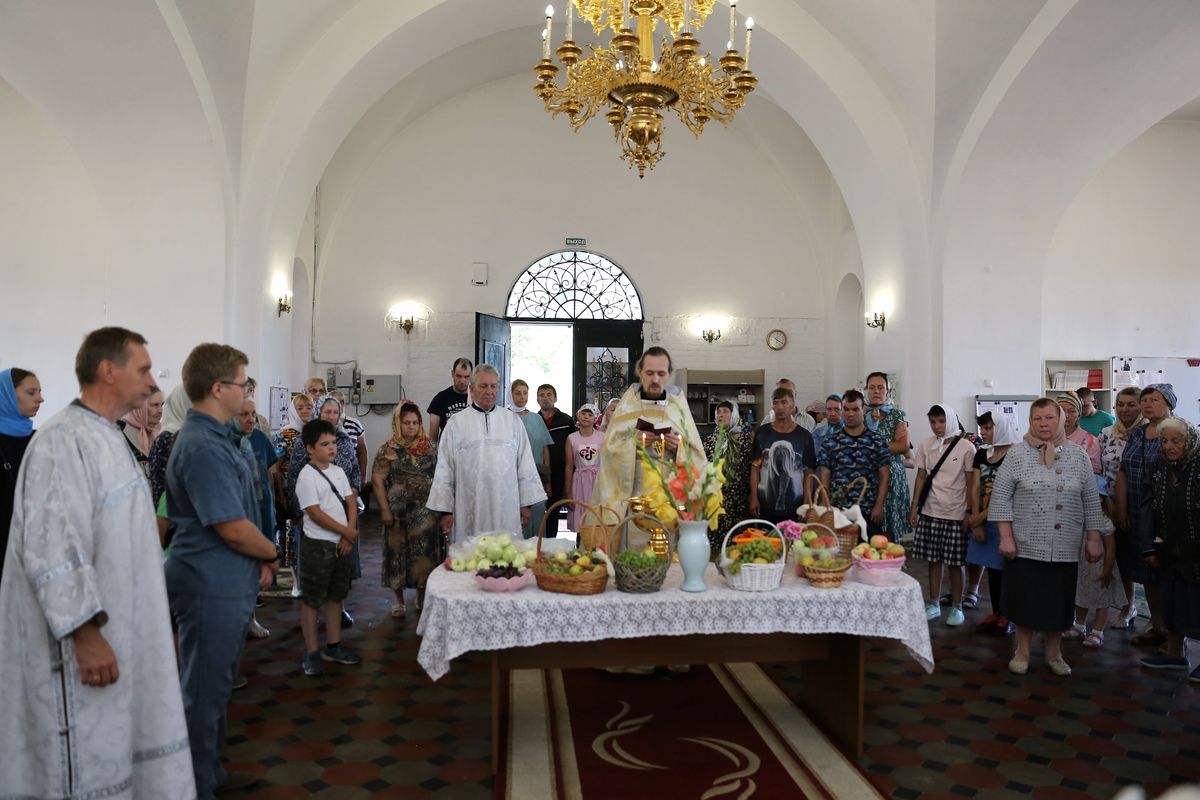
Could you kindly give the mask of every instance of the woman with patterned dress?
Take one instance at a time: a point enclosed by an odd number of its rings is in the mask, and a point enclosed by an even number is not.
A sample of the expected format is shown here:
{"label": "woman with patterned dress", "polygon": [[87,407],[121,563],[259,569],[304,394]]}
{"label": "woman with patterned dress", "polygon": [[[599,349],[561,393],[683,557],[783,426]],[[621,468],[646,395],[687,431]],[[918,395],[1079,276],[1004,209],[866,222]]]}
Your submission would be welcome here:
{"label": "woman with patterned dress", "polygon": [[905,469],[905,459],[909,452],[908,420],[905,412],[894,407],[890,395],[890,386],[887,374],[883,372],[872,372],[867,376],[865,393],[870,410],[865,416],[865,422],[868,429],[881,435],[887,442],[891,457],[889,486],[884,506],[883,532],[894,541],[912,532],[908,519],[910,508],[910,492]]}
{"label": "woman with patterned dress", "polygon": [[1105,512],[1113,521],[1116,527],[1115,541],[1117,548],[1116,564],[1127,601],[1120,611],[1110,623],[1112,628],[1128,628],[1137,615],[1136,607],[1133,603],[1133,582],[1128,576],[1132,574],[1131,553],[1127,544],[1130,531],[1122,527],[1115,506],[1115,495],[1119,468],[1131,431],[1146,423],[1141,414],[1140,388],[1130,386],[1118,391],[1115,401],[1116,422],[1102,430],[1097,439],[1101,450],[1102,476],[1105,486],[1101,499]]}
{"label": "woman with patterned dress", "polygon": [[[313,402],[306,394],[298,394],[293,397],[288,409],[287,422],[275,436],[273,442],[278,458],[271,470],[272,487],[276,505],[277,526],[283,535],[283,565],[295,570],[298,552],[299,518],[293,514],[288,502],[289,495],[286,489],[286,472],[291,459],[293,449],[300,441],[300,433],[305,423],[311,420],[313,415]],[[298,573],[291,593],[295,597],[299,597]]]}
{"label": "woman with patterned dress", "polygon": [[157,509],[160,499],[166,490],[166,472],[169,456],[172,451],[175,437],[185,421],[188,410],[192,408],[192,402],[188,397],[182,383],[169,393],[164,404],[158,432],[151,443],[148,455],[148,474],[153,502]]}
{"label": "woman with patterned dress", "polygon": [[[705,438],[704,445],[705,454],[710,462],[725,458],[723,469],[725,478],[723,490],[723,505],[725,513],[720,517],[717,529],[708,531],[712,556],[716,557],[726,533],[734,524],[748,518],[749,479],[751,462],[750,453],[753,442],[753,429],[742,422],[737,402],[725,400],[718,404],[715,413],[716,429]],[[718,440],[723,429],[727,434],[721,441],[721,451],[717,451]]]}
{"label": "woman with patterned dress", "polygon": [[404,590],[409,587],[417,591],[417,610],[421,608],[427,579],[432,570],[445,559],[447,545],[439,529],[439,514],[427,508],[426,504],[437,462],[437,448],[426,435],[419,406],[405,401],[394,410],[392,418],[393,435],[377,452],[372,471],[372,483],[384,526],[382,583],[394,592],[395,600],[392,610],[393,617],[403,617],[405,613]]}

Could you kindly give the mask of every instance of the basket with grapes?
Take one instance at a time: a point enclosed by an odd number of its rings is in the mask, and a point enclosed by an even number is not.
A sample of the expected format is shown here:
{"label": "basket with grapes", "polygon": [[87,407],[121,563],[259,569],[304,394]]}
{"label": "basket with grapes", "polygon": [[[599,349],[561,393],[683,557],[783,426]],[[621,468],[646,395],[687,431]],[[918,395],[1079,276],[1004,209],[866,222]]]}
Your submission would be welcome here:
{"label": "basket with grapes", "polygon": [[661,555],[649,544],[641,550],[629,547],[629,525],[634,524],[641,528],[640,522],[647,521],[656,526],[662,525],[655,517],[644,514],[630,514],[617,526],[614,539],[612,561],[618,590],[633,593],[650,593],[660,591],[669,567],[673,548],[668,532],[668,552]]}
{"label": "basket with grapes", "polygon": [[785,567],[787,552],[783,536],[776,525],[765,520],[751,519],[732,526],[725,536],[717,566],[731,588],[744,591],[769,591],[779,587]]}

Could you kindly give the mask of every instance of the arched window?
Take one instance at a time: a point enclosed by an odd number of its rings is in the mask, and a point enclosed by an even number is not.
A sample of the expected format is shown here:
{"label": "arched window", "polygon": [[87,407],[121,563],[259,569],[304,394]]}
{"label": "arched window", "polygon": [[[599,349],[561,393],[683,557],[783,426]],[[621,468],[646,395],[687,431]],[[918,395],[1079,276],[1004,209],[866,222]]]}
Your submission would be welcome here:
{"label": "arched window", "polygon": [[642,320],[642,306],[637,290],[621,268],[603,256],[591,252],[572,250],[552,253],[535,262],[520,275],[512,287],[505,315],[511,319],[548,320]]}

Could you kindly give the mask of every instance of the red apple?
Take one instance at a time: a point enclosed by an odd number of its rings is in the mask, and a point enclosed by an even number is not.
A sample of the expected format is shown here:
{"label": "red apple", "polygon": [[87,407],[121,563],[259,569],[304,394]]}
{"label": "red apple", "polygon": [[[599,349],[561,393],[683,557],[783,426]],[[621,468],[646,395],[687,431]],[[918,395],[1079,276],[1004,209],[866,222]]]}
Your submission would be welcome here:
{"label": "red apple", "polygon": [[874,548],[882,550],[887,549],[889,542],[888,538],[880,534],[870,537],[870,545]]}

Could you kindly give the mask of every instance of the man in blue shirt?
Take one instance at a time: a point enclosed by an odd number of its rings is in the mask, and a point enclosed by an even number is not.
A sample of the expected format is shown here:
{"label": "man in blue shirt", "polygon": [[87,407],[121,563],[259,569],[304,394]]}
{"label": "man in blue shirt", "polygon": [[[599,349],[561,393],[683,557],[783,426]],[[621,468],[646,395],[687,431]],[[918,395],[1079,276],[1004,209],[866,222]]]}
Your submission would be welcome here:
{"label": "man in blue shirt", "polygon": [[881,533],[886,495],[890,478],[890,456],[886,440],[879,434],[866,428],[864,413],[864,398],[861,392],[851,389],[842,396],[842,427],[826,435],[818,459],[820,481],[831,490],[845,488],[860,477],[867,481],[867,489],[863,494],[860,509],[866,518],[869,534]]}
{"label": "man in blue shirt", "polygon": [[178,626],[182,689],[198,798],[208,798],[229,779],[219,761],[224,739],[226,710],[258,589],[269,584],[277,567],[275,546],[258,527],[260,513],[250,469],[228,424],[242,410],[248,360],[243,353],[227,345],[203,344],[196,347],[184,363],[182,373],[185,390],[194,404],[178,434],[167,467],[167,510],[177,529],[165,569],[171,609]]}

